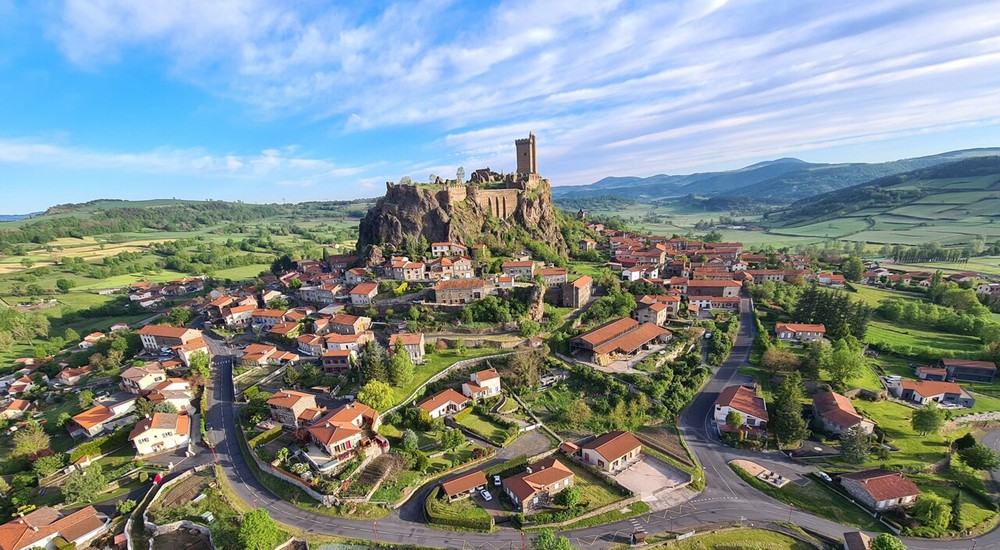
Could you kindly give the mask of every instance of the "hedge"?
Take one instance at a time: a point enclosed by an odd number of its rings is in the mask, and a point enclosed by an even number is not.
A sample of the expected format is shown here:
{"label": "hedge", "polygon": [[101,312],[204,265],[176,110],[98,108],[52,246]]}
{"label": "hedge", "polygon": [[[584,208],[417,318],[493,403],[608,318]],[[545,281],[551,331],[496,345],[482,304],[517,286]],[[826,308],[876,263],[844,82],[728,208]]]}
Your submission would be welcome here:
{"label": "hedge", "polygon": [[492,531],[495,525],[493,516],[481,509],[483,515],[478,517],[458,516],[446,516],[438,513],[433,505],[441,496],[441,488],[439,484],[430,493],[424,503],[424,509],[428,523],[486,532]]}
{"label": "hedge", "polygon": [[74,463],[85,456],[89,456],[93,459],[116,450],[128,444],[128,437],[132,427],[123,427],[108,435],[85,442],[76,447],[70,454],[69,459],[70,463]]}
{"label": "hedge", "polygon": [[528,459],[527,455],[521,455],[485,469],[484,474],[489,478],[495,475],[499,475],[503,478],[508,477],[517,473],[524,469],[527,465]]}
{"label": "hedge", "polygon": [[249,447],[254,450],[261,445],[265,444],[278,437],[282,432],[282,426],[276,426],[250,439],[248,442]]}

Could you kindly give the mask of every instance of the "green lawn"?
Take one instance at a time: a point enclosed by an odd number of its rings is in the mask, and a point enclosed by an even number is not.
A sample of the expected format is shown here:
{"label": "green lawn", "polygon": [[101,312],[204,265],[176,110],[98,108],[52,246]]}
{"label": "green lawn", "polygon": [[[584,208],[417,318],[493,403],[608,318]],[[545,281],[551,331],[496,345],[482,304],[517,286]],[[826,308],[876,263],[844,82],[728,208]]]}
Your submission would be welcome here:
{"label": "green lawn", "polygon": [[464,355],[460,355],[453,349],[438,351],[426,355],[426,363],[416,366],[413,377],[410,383],[403,386],[393,388],[394,394],[394,404],[398,404],[408,397],[415,389],[433,376],[447,367],[461,360],[493,355],[504,352],[495,348],[467,348]]}
{"label": "green lawn", "polygon": [[586,504],[588,510],[595,509],[623,499],[626,495],[617,488],[601,477],[569,459],[562,458],[561,462],[575,473],[574,485],[580,492],[580,502]]}
{"label": "green lawn", "polygon": [[466,498],[452,502],[449,502],[447,498],[434,498],[428,500],[428,506],[434,515],[440,517],[447,519],[467,520],[489,520],[489,513],[485,510],[477,505],[472,498]]}
{"label": "green lawn", "polygon": [[735,529],[700,535],[681,541],[669,543],[664,547],[679,550],[697,550],[757,548],[772,550],[808,550],[813,548],[812,546],[785,535],[768,530],[747,528],[745,529]]}
{"label": "green lawn", "polygon": [[506,440],[507,432],[499,426],[490,418],[480,414],[470,407],[454,416],[456,421],[464,427],[481,436],[488,441],[497,444],[501,444]]}
{"label": "green lawn", "polygon": [[[866,513],[848,502],[843,496],[815,480],[810,480],[809,484],[802,486],[795,483],[790,483],[779,489],[753,477],[737,466],[731,464],[730,467],[742,478],[755,488],[802,511],[832,520],[840,523],[874,531],[883,531],[884,529]],[[794,523],[794,511],[792,520]]]}
{"label": "green lawn", "polygon": [[255,278],[262,272],[267,272],[271,269],[269,264],[252,264],[250,265],[213,271],[213,277],[221,279],[231,279],[236,281],[245,280],[251,280]]}
{"label": "green lawn", "polygon": [[[900,450],[891,454],[888,464],[902,466],[924,468],[943,458],[948,448],[941,434],[920,435],[913,431],[910,422],[914,409],[904,405],[888,401],[873,402],[857,399],[853,401],[856,409],[875,422],[885,433],[889,442]],[[869,462],[869,466],[877,466],[882,463],[874,458]]]}
{"label": "green lawn", "polygon": [[950,334],[931,329],[900,325],[882,320],[874,320],[869,323],[865,341],[874,344],[882,343],[890,345],[895,349],[909,348],[915,351],[927,348],[934,348],[943,352],[959,355],[980,353],[981,345],[979,338],[969,335]]}
{"label": "green lawn", "polygon": [[463,464],[473,459],[473,450],[478,447],[470,442],[454,450],[449,451],[438,457],[430,459],[430,466],[427,471],[427,475],[432,475],[446,470],[458,464]]}

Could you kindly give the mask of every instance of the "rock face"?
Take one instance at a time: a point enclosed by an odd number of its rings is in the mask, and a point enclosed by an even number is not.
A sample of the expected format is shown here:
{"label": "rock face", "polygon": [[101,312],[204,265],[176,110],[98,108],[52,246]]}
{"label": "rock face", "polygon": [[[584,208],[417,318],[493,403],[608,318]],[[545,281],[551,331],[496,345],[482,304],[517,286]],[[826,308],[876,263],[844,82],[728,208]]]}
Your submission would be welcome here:
{"label": "rock face", "polygon": [[428,242],[455,241],[470,246],[479,242],[510,243],[512,238],[523,236],[545,243],[558,253],[565,255],[568,251],[567,245],[559,229],[551,198],[551,191],[547,181],[532,175],[532,177],[509,181],[499,188],[483,188],[477,185],[431,186],[387,183],[387,192],[360,222],[358,248],[364,254],[374,246],[380,247],[387,254],[400,248],[405,236],[424,237]]}

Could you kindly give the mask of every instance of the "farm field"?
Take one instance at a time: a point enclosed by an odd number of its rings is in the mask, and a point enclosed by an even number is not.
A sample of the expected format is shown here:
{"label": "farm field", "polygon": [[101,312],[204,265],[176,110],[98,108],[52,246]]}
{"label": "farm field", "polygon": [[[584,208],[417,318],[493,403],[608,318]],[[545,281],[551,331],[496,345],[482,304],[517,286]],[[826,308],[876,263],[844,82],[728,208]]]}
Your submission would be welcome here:
{"label": "farm field", "polygon": [[813,547],[783,534],[762,529],[735,529],[699,535],[682,541],[667,543],[661,546],[654,546],[650,548],[662,548],[674,550],[702,550],[738,548],[744,547],[748,541],[754,541],[754,547],[772,550],[807,550]]}
{"label": "farm field", "polygon": [[967,262],[956,263],[948,262],[933,262],[910,264],[899,264],[892,266],[911,271],[916,271],[939,270],[943,272],[954,272],[971,271],[1000,276],[1000,256],[983,256],[970,258]]}

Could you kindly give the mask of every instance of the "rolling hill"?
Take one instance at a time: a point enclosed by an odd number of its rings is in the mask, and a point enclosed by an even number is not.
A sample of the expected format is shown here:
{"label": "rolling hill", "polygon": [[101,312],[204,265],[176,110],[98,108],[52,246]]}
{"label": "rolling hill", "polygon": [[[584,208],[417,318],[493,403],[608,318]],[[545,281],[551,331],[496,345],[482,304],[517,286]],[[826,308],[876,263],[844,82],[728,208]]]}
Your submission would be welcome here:
{"label": "rolling hill", "polygon": [[943,245],[965,243],[980,236],[991,242],[1000,238],[1000,156],[976,157],[893,175],[794,202],[785,209],[767,214],[765,224],[772,234],[833,238],[846,238],[876,243],[917,244],[923,242],[937,242]]}
{"label": "rolling hill", "polygon": [[817,164],[790,157],[763,162],[732,171],[699,173],[688,175],[658,175],[647,178],[631,177],[608,177],[589,185],[552,187],[555,199],[584,198],[603,196],[619,196],[625,198],[657,199],[693,195],[709,197],[748,197],[754,201],[769,204],[787,204],[793,201],[860,184],[882,177],[970,158],[1000,154],[1000,148],[971,149],[881,163]]}

